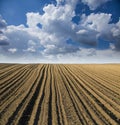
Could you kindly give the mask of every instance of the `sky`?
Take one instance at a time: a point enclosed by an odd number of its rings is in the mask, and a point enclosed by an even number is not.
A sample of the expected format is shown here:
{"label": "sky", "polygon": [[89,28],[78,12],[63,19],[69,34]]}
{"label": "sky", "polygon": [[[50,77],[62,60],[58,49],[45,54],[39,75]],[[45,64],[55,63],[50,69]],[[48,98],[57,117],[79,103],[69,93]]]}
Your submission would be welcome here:
{"label": "sky", "polygon": [[0,0],[0,63],[120,63],[120,0]]}

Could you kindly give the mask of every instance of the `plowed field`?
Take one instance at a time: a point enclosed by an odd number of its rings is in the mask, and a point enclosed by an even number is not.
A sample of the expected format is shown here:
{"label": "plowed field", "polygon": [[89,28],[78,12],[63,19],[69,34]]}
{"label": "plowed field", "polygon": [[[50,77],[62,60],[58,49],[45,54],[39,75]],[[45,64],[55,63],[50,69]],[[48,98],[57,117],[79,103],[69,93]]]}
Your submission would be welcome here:
{"label": "plowed field", "polygon": [[120,66],[119,64],[93,65],[81,65],[73,64],[69,65],[65,64],[0,64],[0,125],[120,125]]}

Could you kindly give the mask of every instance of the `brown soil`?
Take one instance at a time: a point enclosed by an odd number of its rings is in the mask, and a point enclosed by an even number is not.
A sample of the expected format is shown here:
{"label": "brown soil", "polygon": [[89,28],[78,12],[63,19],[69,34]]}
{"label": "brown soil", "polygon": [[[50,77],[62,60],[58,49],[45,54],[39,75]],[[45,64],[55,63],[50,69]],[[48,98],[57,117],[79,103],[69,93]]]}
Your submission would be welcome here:
{"label": "brown soil", "polygon": [[109,64],[101,65],[93,64],[95,65],[89,64],[84,65],[76,64],[69,64],[71,65],[65,64],[0,64],[0,125],[120,125],[120,64]]}

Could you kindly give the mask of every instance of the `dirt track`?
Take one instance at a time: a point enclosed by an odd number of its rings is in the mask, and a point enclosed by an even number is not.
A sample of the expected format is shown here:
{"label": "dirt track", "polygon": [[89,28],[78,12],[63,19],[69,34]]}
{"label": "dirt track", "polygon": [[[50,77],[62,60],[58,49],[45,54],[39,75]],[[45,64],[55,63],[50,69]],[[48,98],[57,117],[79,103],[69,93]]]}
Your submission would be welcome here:
{"label": "dirt track", "polygon": [[0,125],[120,125],[120,64],[112,65],[114,64],[98,65],[70,65],[54,64],[52,65],[34,64],[29,65],[25,64],[21,65],[15,64],[0,64]]}

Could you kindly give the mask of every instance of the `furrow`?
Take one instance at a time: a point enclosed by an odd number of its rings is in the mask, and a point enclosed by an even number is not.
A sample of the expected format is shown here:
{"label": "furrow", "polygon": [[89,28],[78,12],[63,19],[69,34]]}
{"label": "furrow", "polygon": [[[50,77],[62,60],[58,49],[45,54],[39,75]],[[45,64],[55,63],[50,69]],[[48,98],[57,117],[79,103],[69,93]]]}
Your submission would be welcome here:
{"label": "furrow", "polygon": [[20,111],[19,117],[20,118],[16,120],[15,124],[25,125],[28,124],[31,114],[33,110],[34,105],[39,93],[39,91],[41,87],[42,84],[41,83],[42,79],[43,80],[45,68],[43,66],[43,70],[36,75],[38,75],[34,82],[35,84],[35,85],[32,91],[28,96],[29,96],[29,100],[26,100],[26,106],[25,106],[23,111],[21,113]]}
{"label": "furrow", "polygon": [[3,71],[0,75],[0,80],[4,79],[13,73],[17,70],[23,67],[23,65],[13,65],[12,67],[8,67],[5,71],[3,69]]}
{"label": "furrow", "polygon": [[57,98],[57,107],[58,113],[59,111],[58,118],[59,124],[64,125],[68,125],[68,122],[66,114],[65,109],[63,102],[63,97],[61,92],[60,85],[62,81],[60,75],[59,77],[58,67],[57,66],[59,65],[55,65],[54,68],[56,82],[56,86]]}
{"label": "furrow", "polygon": [[[19,88],[19,87],[25,80],[30,71],[28,70],[30,69],[26,70],[20,75],[22,76],[19,76],[17,80],[13,81],[12,86],[11,87],[7,87],[6,90],[6,92],[5,90],[1,96],[0,101],[1,99],[3,103],[4,101],[5,100],[9,97],[15,92],[13,91]],[[6,97],[7,97],[7,98],[6,99]]]}
{"label": "furrow", "polygon": [[78,75],[75,76],[74,74],[74,76],[76,80],[80,82],[81,80],[81,84],[80,84],[83,89],[89,94],[87,95],[90,95],[92,99],[96,102],[97,102],[97,103],[96,107],[98,104],[99,107],[98,108],[100,112],[104,112],[101,114],[105,115],[103,116],[106,117],[107,120],[108,118],[112,125],[113,124],[119,123],[119,115],[117,118],[116,115],[115,115],[107,108],[103,102],[103,100],[96,94],[95,93],[93,90],[91,90],[90,86],[88,86],[86,85],[86,81],[85,80],[81,78],[78,80],[77,80],[78,78],[79,77],[75,77]]}
{"label": "furrow", "polygon": [[48,122],[50,122],[49,119],[50,116],[48,116],[52,114],[49,114],[50,102],[49,98],[50,100],[50,93],[51,95],[50,90],[50,85],[51,81],[50,72],[50,65],[48,65],[47,74],[46,73],[47,77],[45,88],[44,96],[43,101],[41,107],[41,112],[39,117],[38,124],[38,125],[42,124],[40,125],[48,125]]}
{"label": "furrow", "polygon": [[33,66],[30,67],[26,69],[27,68],[21,68],[21,69],[16,71],[15,74],[13,74],[12,78],[10,80],[8,79],[2,82],[2,81],[0,82],[4,84],[0,87],[0,96],[3,92],[4,94],[6,90],[7,90],[11,87],[14,87],[12,86],[16,84],[14,83],[18,83],[15,81],[19,81],[19,79],[20,79],[24,76],[25,72],[29,71],[29,68],[30,70]]}
{"label": "furrow", "polygon": [[[109,103],[113,104],[114,108],[116,109],[117,108],[118,112],[119,110],[120,109],[116,107],[120,107],[118,106],[120,105],[116,103],[119,103],[120,97],[120,95],[117,93],[116,92],[113,88],[114,87],[109,87],[108,85],[106,86],[107,83],[106,83],[102,81],[97,77],[96,78],[94,74],[92,77],[89,73],[89,75],[79,70],[78,73],[76,69],[76,71],[78,75],[79,73],[79,77],[80,75],[84,80],[85,78],[87,82],[91,85],[95,87],[96,89],[97,90],[104,94],[106,97],[104,97],[108,99],[106,100],[110,102]],[[87,75],[87,80],[86,78]],[[116,99],[117,97],[117,101]]]}
{"label": "furrow", "polygon": [[65,75],[64,77],[60,71],[61,70],[65,71],[62,69],[62,65],[61,67],[57,67],[58,69],[59,74],[60,74],[61,83],[60,87],[61,91],[61,94],[63,98],[63,104],[65,108],[66,115],[67,119],[69,125],[76,124],[76,125],[79,124],[80,120],[79,122],[79,117],[75,111],[75,109],[74,104],[73,104],[69,94],[66,88],[65,84],[68,84],[66,80],[65,82],[64,79]]}
{"label": "furrow", "polygon": [[[79,116],[79,121],[80,119],[81,125],[82,125],[86,124],[87,125],[87,124],[91,125],[95,124],[96,125],[98,124],[96,122],[93,118],[95,117],[97,120],[96,114],[94,115],[94,110],[93,112],[90,108],[89,110],[89,105],[87,105],[84,99],[84,97],[82,97],[82,95],[83,93],[78,94],[79,92],[77,92],[77,90],[75,88],[74,84],[75,80],[73,79],[69,79],[71,78],[67,76],[69,76],[66,72],[65,74],[64,73],[65,71],[64,69],[64,72],[63,72],[59,74],[64,74],[65,77],[66,80],[64,81],[67,81],[68,84],[66,85],[68,89],[68,91],[71,95],[73,97],[70,97],[75,99],[73,100],[74,106],[76,110],[77,115]],[[97,121],[98,123],[99,121],[98,119]]]}
{"label": "furrow", "polygon": [[[5,115],[9,115],[8,118],[9,118],[6,124],[9,125],[13,125],[11,124],[15,125],[13,124],[18,124],[18,122],[22,114],[31,98],[36,87],[37,86],[36,81],[39,77],[40,72],[44,71],[43,70],[43,66],[41,69],[36,68],[36,69],[33,73],[33,74],[26,82],[27,86],[26,87],[26,92],[12,104],[9,108],[9,111],[12,110],[11,112],[7,112]],[[10,110],[10,107],[14,107],[15,108],[11,108]]]}
{"label": "furrow", "polygon": [[31,115],[31,116],[28,123],[29,125],[33,124],[31,125],[37,125],[38,123],[39,118],[41,111],[41,106],[43,101],[45,88],[46,81],[47,77],[46,73],[47,71],[47,67],[45,67],[44,76],[43,74],[43,79],[42,79],[38,82],[41,84],[41,88],[39,88],[39,93],[34,105]]}
{"label": "furrow", "polygon": [[[25,92],[25,89],[22,88],[26,86],[26,82],[29,78],[30,77],[31,77],[34,72],[34,69],[31,69],[27,75],[26,79],[22,80],[24,81],[19,85],[19,87],[15,89],[12,93],[13,94],[9,94],[9,96],[7,96],[4,100],[4,102],[2,99],[2,103],[0,107],[1,112],[3,115],[3,111],[5,111],[5,109],[7,109],[15,100]],[[3,110],[2,110],[2,109],[3,109]]]}

